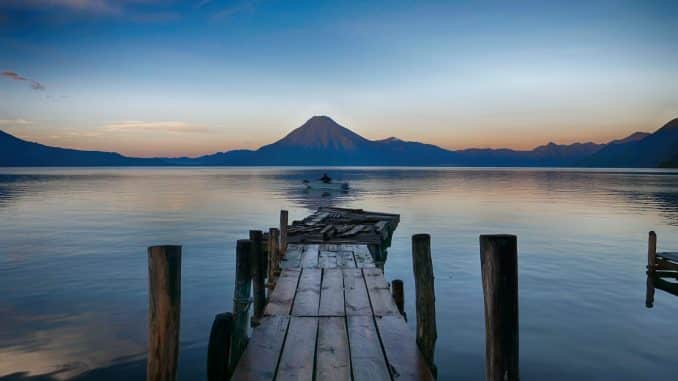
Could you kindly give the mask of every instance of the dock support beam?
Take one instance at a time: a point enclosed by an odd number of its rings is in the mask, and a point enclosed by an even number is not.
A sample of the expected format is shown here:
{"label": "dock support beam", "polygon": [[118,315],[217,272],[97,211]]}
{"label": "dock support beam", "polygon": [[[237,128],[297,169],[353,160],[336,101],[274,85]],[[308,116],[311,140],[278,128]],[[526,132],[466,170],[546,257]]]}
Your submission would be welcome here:
{"label": "dock support beam", "polygon": [[269,256],[267,273],[268,283],[269,292],[273,290],[275,286],[275,280],[278,275],[280,259],[279,240],[280,233],[279,229],[275,228],[270,228],[268,238],[268,250]]}
{"label": "dock support beam", "polygon": [[266,289],[265,286],[266,266],[265,255],[263,244],[263,233],[259,230],[252,230],[249,232],[252,245],[252,250],[250,256],[250,271],[253,282],[253,302],[252,325],[256,326],[263,315],[265,304]]}
{"label": "dock support beam", "polygon": [[248,309],[250,302],[251,281],[250,260],[252,249],[252,242],[249,240],[237,240],[236,253],[236,272],[233,305],[233,316],[234,320],[229,363],[229,369],[234,369],[243,352],[247,344],[248,314]]}
{"label": "dock support beam", "polygon": [[286,251],[288,243],[287,244],[288,228],[288,210],[281,210],[280,215],[280,245],[279,247],[281,255],[285,255]]}
{"label": "dock support beam", "polygon": [[485,381],[519,381],[519,347],[518,290],[517,249],[517,237],[513,235],[480,235],[480,254],[485,315],[486,342],[485,357]]}
{"label": "dock support beam", "polygon": [[412,237],[412,248],[413,268],[415,279],[416,309],[416,333],[417,343],[422,353],[433,373],[436,374],[436,368],[434,362],[435,345],[437,338],[434,281],[434,277],[432,265],[430,241],[430,235],[426,234],[417,234]]}
{"label": "dock support beam", "polygon": [[650,231],[648,241],[648,263],[647,267],[649,275],[654,275],[656,268],[656,255],[657,237],[655,231]]}
{"label": "dock support beam", "polygon": [[177,368],[179,352],[180,311],[181,305],[181,246],[154,246],[148,248],[149,290],[149,317],[148,340],[147,381],[173,381],[177,379]]}
{"label": "dock support beam", "polygon": [[233,326],[233,313],[223,313],[215,316],[211,331],[208,345],[207,364],[207,381],[224,381],[230,379],[231,371],[228,366],[232,330]]}
{"label": "dock support beam", "polygon": [[406,319],[405,315],[404,306],[404,285],[403,281],[399,279],[396,279],[391,282],[391,288],[392,296],[397,307],[401,315]]}

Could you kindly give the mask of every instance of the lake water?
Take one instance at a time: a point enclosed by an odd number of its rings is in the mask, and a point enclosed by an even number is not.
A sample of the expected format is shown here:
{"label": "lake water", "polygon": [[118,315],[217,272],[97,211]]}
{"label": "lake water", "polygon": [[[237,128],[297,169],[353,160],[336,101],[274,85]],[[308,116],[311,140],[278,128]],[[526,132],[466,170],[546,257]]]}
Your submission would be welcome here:
{"label": "lake water", "polygon": [[400,278],[405,280],[407,315],[415,317],[410,246],[411,234],[431,233],[439,334],[436,357],[440,379],[482,380],[484,359],[484,324],[478,238],[482,233],[510,233],[518,235],[520,288],[520,359],[522,380],[625,380],[674,379],[678,373],[678,298],[658,289],[653,309],[645,308],[647,231],[657,231],[660,250],[678,250],[678,172],[643,170],[454,169],[334,168],[326,170],[334,177],[350,181],[353,188],[348,194],[329,196],[302,192],[301,179],[319,176],[323,170],[298,168],[146,168],[68,169],[0,168],[0,380],[66,380],[144,379],[148,296],[146,246],[161,244],[182,244],[183,248],[180,379],[189,380],[204,379],[206,346],[213,315],[231,310],[235,241],[246,237],[249,229],[277,226],[280,208],[290,210],[290,220],[303,218],[318,206],[329,205],[399,213],[401,218],[385,267],[386,280]]}

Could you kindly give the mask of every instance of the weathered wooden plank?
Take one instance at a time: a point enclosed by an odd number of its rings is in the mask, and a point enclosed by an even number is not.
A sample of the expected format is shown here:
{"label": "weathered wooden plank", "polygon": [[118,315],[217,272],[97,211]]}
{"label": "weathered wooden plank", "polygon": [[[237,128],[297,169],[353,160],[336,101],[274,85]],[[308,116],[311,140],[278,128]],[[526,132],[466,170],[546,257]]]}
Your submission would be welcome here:
{"label": "weathered wooden plank", "polygon": [[[280,267],[283,269],[292,268],[296,268],[300,267],[300,264],[302,252],[302,245],[298,244],[289,244],[285,253],[280,262]],[[280,250],[283,250],[281,245]]]}
{"label": "weathered wooden plank", "polygon": [[291,317],[289,326],[276,377],[277,380],[312,380],[314,369],[314,363],[318,322],[318,317]]}
{"label": "weathered wooden plank", "polygon": [[372,316],[349,316],[347,319],[349,340],[350,344],[350,355],[353,373],[353,379],[357,381],[368,380],[366,381],[386,380],[390,380],[390,376],[377,332],[375,328]]}
{"label": "weathered wooden plank", "polygon": [[335,268],[333,269],[325,269],[323,275],[320,301],[319,316],[345,316],[343,275],[341,270]]}
{"label": "weathered wooden plank", "polygon": [[282,271],[275,288],[271,294],[268,302],[264,311],[264,315],[289,315],[295,295],[296,290],[301,271],[300,269],[287,269]]}
{"label": "weathered wooden plank", "polygon": [[664,259],[672,261],[678,263],[678,252],[660,252],[656,254],[657,257],[661,257]]}
{"label": "weathered wooden plank", "polygon": [[356,266],[360,268],[370,268],[375,267],[374,260],[367,246],[368,245],[351,245],[353,249],[354,257],[356,262]]}
{"label": "weathered wooden plank", "polygon": [[319,319],[315,380],[340,381],[351,380],[351,373],[349,347],[345,319],[341,317],[328,317]]}
{"label": "weathered wooden plank", "polygon": [[275,374],[278,361],[288,327],[289,320],[289,316],[270,316],[262,318],[261,323],[254,331],[244,353],[240,359],[234,371],[232,380],[272,380]]}
{"label": "weathered wooden plank", "polygon": [[385,279],[381,270],[377,268],[364,268],[363,272],[373,311],[375,316],[396,315],[400,314],[391,295],[389,286]]}
{"label": "weathered wooden plank", "polygon": [[292,315],[297,316],[317,316],[320,302],[320,297],[322,273],[322,269],[308,268],[303,268],[294,300]]}
{"label": "weathered wooden plank", "polygon": [[303,268],[318,267],[319,245],[304,245],[303,247],[300,266]]}
{"label": "weathered wooden plank", "polygon": [[372,311],[362,272],[360,269],[343,269],[344,292],[345,304],[345,311],[348,316],[363,315],[372,315]]}
{"label": "weathered wooden plank", "polygon": [[319,250],[318,266],[321,268],[336,268],[338,259],[337,258],[337,252],[333,251]]}
{"label": "weathered wooden plank", "polygon": [[355,260],[354,258],[353,251],[347,250],[336,251],[337,267],[344,268],[355,268],[356,266]]}
{"label": "weathered wooden plank", "polygon": [[388,365],[394,379],[400,380],[434,380],[427,363],[417,346],[414,334],[409,330],[405,321],[401,316],[393,315],[376,318],[377,329],[381,338]]}

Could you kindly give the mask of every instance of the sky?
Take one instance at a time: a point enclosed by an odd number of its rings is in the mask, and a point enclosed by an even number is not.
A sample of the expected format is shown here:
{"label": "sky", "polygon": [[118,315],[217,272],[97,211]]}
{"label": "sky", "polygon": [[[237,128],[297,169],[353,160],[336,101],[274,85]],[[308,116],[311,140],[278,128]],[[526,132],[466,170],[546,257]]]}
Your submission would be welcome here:
{"label": "sky", "polygon": [[652,131],[678,115],[678,3],[671,1],[316,1],[26,0],[0,0],[0,129],[29,140],[57,146],[120,152],[132,156],[192,156],[239,148],[254,148],[276,141],[314,115],[328,115],[341,124],[370,139],[393,137],[435,144],[446,148],[493,147],[528,149],[551,141],[563,144],[581,141],[605,142],[638,131]]}

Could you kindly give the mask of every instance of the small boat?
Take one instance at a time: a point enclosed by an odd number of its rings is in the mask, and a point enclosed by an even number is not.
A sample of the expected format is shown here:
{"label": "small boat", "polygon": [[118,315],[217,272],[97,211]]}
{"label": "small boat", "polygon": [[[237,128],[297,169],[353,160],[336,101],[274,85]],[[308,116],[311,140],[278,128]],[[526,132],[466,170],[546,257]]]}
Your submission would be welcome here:
{"label": "small boat", "polygon": [[319,180],[311,181],[307,180],[303,180],[303,182],[306,186],[307,189],[321,190],[336,191],[347,191],[349,188],[349,184],[346,182],[333,182],[335,181],[326,182]]}

